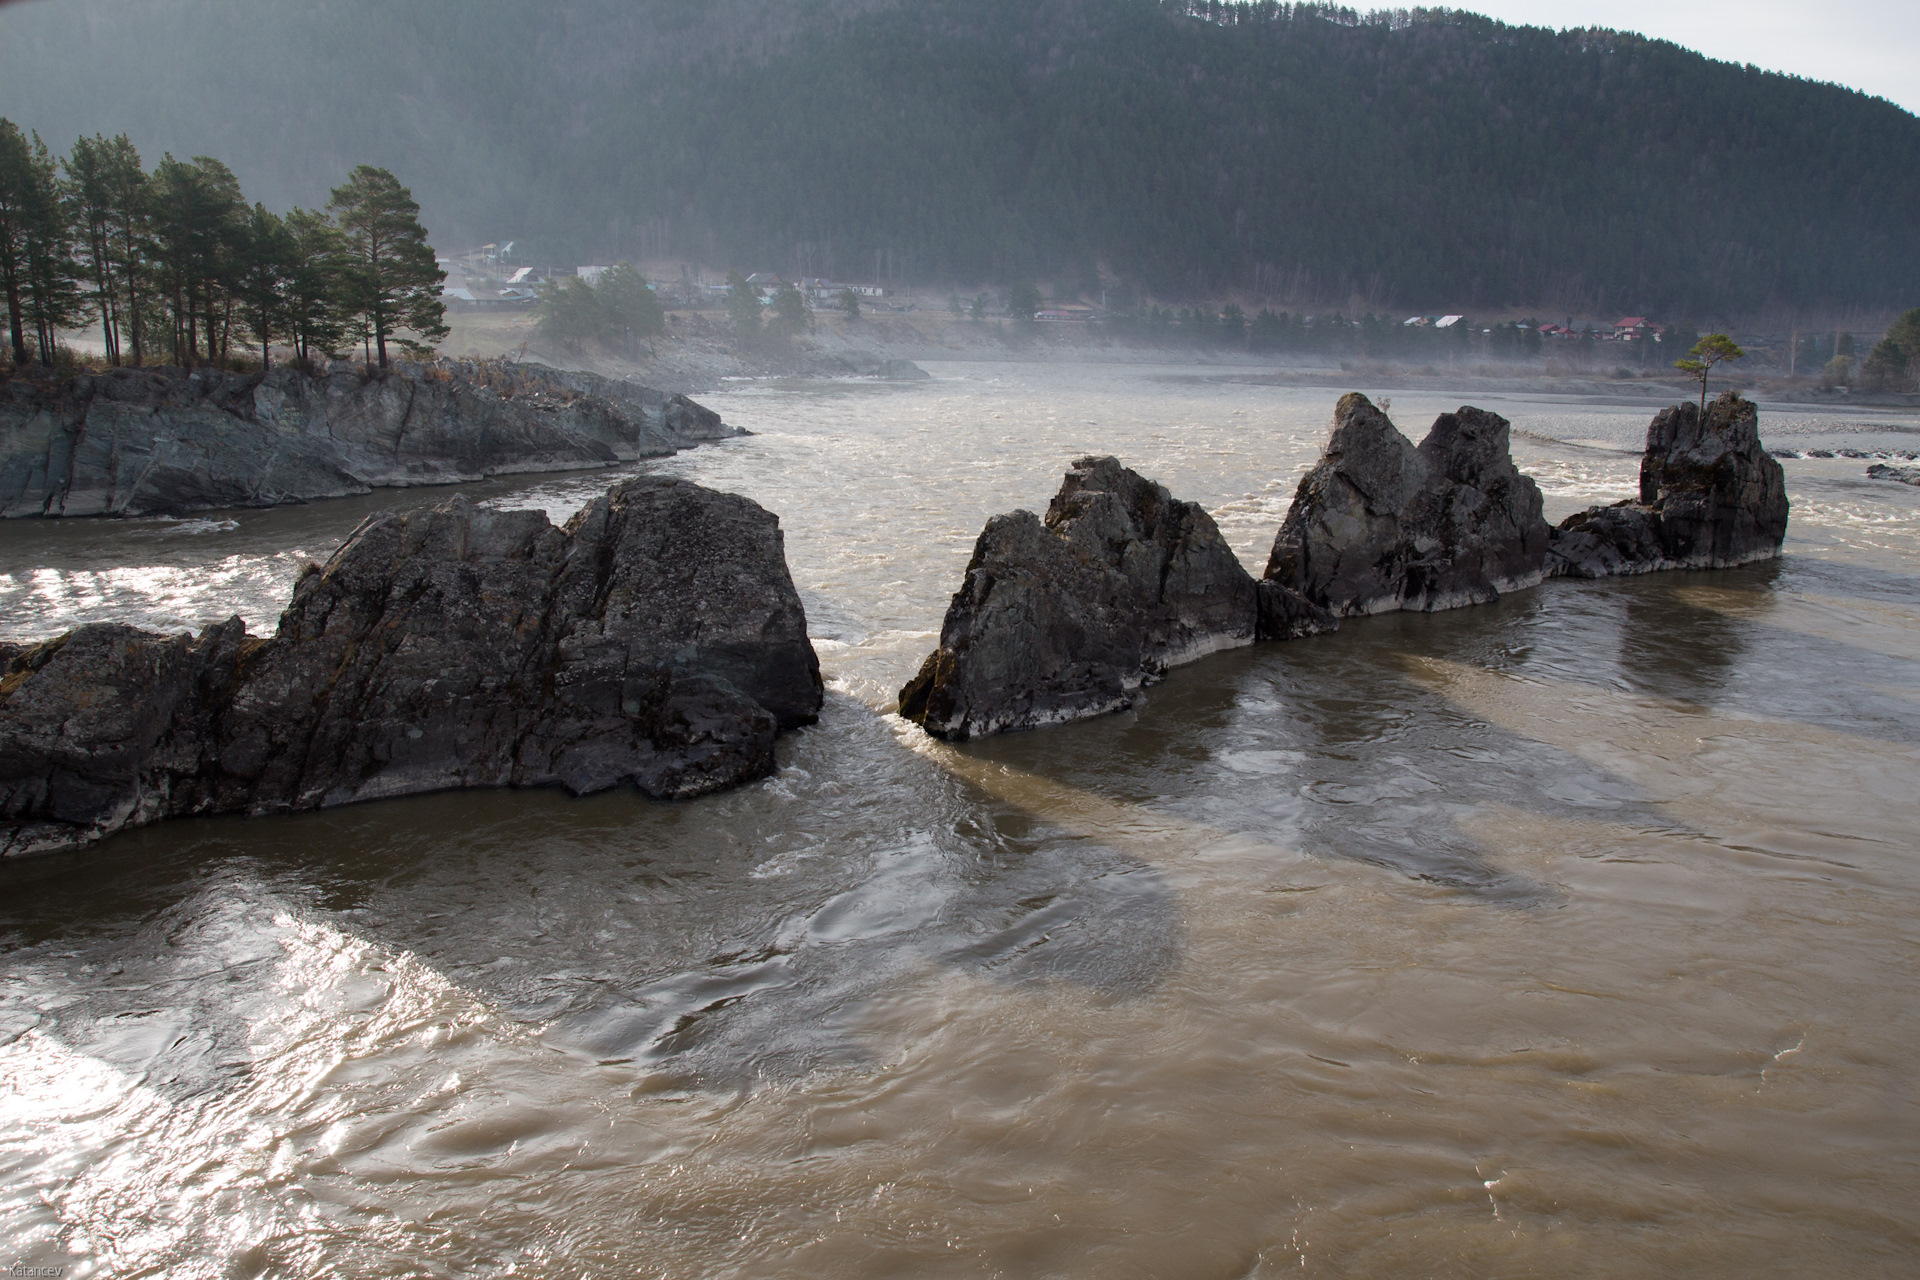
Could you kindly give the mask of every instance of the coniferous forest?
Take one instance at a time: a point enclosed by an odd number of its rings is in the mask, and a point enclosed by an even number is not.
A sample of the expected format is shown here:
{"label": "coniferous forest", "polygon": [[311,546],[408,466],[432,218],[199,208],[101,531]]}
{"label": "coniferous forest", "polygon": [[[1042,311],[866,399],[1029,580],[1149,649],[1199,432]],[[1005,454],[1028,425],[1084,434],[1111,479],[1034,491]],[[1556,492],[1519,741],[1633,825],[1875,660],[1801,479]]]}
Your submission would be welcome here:
{"label": "coniferous forest", "polygon": [[149,173],[126,135],[80,137],[65,156],[0,117],[0,299],[12,367],[56,364],[61,331],[97,324],[108,363],[198,365],[228,362],[243,343],[258,347],[261,364],[270,364],[272,344],[286,344],[303,364],[354,343],[386,367],[390,341],[417,355],[445,332],[440,271],[410,193],[386,170],[358,165],[319,212],[296,207],[283,217],[246,200],[230,167],[212,156],[182,161],[168,153]]}
{"label": "coniferous forest", "polygon": [[[314,174],[343,171],[352,155],[404,172],[443,241],[512,240],[559,263],[683,256],[722,268],[972,287],[1034,279],[1066,292],[1118,286],[1169,302],[1247,293],[1279,307],[1666,314],[1705,321],[1775,312],[1893,311],[1920,297],[1920,119],[1854,91],[1707,59],[1667,43],[1602,31],[1554,33],[1438,9],[1362,14],[1329,6],[1207,0],[576,0],[545,6],[514,0],[318,0],[298,6],[244,6],[233,0],[65,0],[0,10],[0,111],[51,138],[133,128],[141,145],[215,152],[283,205],[319,202]],[[271,110],[210,110],[230,101],[272,103]]]}

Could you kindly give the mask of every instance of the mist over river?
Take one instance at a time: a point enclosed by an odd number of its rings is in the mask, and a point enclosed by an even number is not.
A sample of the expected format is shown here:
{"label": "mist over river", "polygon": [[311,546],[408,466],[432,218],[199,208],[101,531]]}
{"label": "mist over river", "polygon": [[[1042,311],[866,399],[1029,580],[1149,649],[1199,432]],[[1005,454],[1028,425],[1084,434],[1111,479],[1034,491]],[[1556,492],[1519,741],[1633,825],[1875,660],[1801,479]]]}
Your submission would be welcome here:
{"label": "mist over river", "polygon": [[[1781,560],[1731,571],[1547,584],[1477,609],[1348,620],[1337,635],[1222,653],[1177,670],[1126,714],[952,748],[888,713],[926,652],[987,516],[1046,504],[1073,457],[1106,452],[1207,508],[1256,575],[1298,480],[1324,444],[1336,394],[1207,369],[931,363],[928,383],[737,382],[702,400],[756,434],[641,466],[750,496],[779,514],[829,691],[820,725],[783,739],[777,777],[687,804],[539,791],[449,793],[288,817],[172,821],[0,873],[0,1265],[68,1266],[67,1276],[1158,1277],[1911,1276],[1920,1272],[1920,840],[1920,488],[1866,479],[1863,460],[1787,460],[1792,519]],[[182,519],[0,524],[0,637],[43,637],[95,619],[177,630],[237,614],[268,633],[304,563],[325,558],[369,511],[439,502],[448,488]],[[1549,519],[1634,493],[1650,403],[1479,393],[1466,398],[1513,421],[1516,462],[1542,485]],[[1920,448],[1920,414],[1761,405],[1762,438],[1773,447]],[[608,471],[498,479],[462,491],[562,520],[615,478]],[[1461,396],[1394,390],[1391,415],[1414,440]]]}

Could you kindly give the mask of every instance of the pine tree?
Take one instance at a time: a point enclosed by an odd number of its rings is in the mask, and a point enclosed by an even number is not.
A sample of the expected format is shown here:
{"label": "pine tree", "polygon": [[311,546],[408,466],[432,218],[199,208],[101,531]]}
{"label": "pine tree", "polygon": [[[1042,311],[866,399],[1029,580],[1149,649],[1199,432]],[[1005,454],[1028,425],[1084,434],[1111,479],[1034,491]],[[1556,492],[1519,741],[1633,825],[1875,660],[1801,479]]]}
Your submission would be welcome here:
{"label": "pine tree", "polygon": [[1675,367],[1699,378],[1701,386],[1701,395],[1699,407],[1700,421],[1705,422],[1705,406],[1708,378],[1713,367],[1720,363],[1744,358],[1745,352],[1725,334],[1715,333],[1701,338],[1690,350],[1689,357],[1675,362]]}
{"label": "pine tree", "polygon": [[57,160],[36,132],[29,158],[29,186],[26,290],[23,299],[26,322],[34,329],[40,362],[50,367],[55,361],[59,331],[79,326],[85,320],[86,305],[81,281],[71,248],[66,184],[61,179]]}
{"label": "pine tree", "polygon": [[630,262],[623,262],[604,273],[596,287],[607,329],[605,337],[622,337],[629,347],[638,339],[656,336],[665,331],[665,310],[657,294],[639,270]]}
{"label": "pine tree", "polygon": [[256,202],[247,218],[241,244],[236,285],[246,328],[260,345],[263,370],[271,367],[271,342],[290,331],[289,286],[293,277],[297,248],[284,221]]}
{"label": "pine tree", "polygon": [[[67,173],[71,228],[79,258],[94,292],[94,309],[100,320],[104,351],[110,364],[121,364],[121,330],[126,317],[122,287],[121,263],[116,251],[117,193],[114,173],[117,147],[128,145],[123,135],[110,143],[99,136],[78,138],[63,165]],[[137,153],[133,163],[138,170]]]}
{"label": "pine tree", "polygon": [[757,293],[739,271],[729,272],[726,306],[737,340],[744,344],[753,342],[759,336],[762,319],[762,304]]}
{"label": "pine tree", "polygon": [[774,325],[779,332],[788,337],[793,337],[805,332],[811,323],[805,297],[792,283],[783,283],[775,295],[773,306],[775,316]]}
{"label": "pine tree", "polygon": [[1866,389],[1879,391],[1911,389],[1920,378],[1920,315],[1920,309],[1913,309],[1900,316],[1862,362],[1860,373],[1862,384]]}
{"label": "pine tree", "polygon": [[25,366],[30,360],[25,343],[25,304],[28,284],[33,195],[32,153],[23,134],[11,121],[0,117],[0,292],[3,292],[9,328],[9,342],[15,367]]}
{"label": "pine tree", "polygon": [[1243,309],[1236,304],[1229,304],[1221,311],[1219,330],[1219,338],[1227,346],[1245,346],[1247,328],[1247,322]]}
{"label": "pine tree", "polygon": [[158,286],[170,310],[174,361],[187,366],[217,360],[222,354],[233,302],[231,288],[247,209],[237,179],[223,162],[203,155],[183,163],[167,153],[151,177],[151,221]]}
{"label": "pine tree", "polygon": [[361,164],[350,173],[347,183],[332,190],[329,207],[337,219],[344,243],[352,311],[361,319],[374,340],[379,367],[388,367],[387,341],[400,330],[410,331],[425,340],[438,340],[450,332],[444,322],[445,305],[440,295],[446,274],[437,265],[424,228],[418,220],[419,206],[388,170]]}
{"label": "pine tree", "polygon": [[1041,304],[1040,294],[1036,286],[1030,281],[1023,281],[1014,285],[1010,291],[1007,312],[1010,317],[1025,321],[1032,321]]}
{"label": "pine tree", "polygon": [[291,250],[286,288],[287,324],[297,358],[303,367],[311,368],[314,352],[331,353],[344,338],[347,330],[343,280],[345,247],[338,229],[327,215],[295,207],[284,219]]}
{"label": "pine tree", "polygon": [[118,135],[101,145],[96,138],[93,148],[93,177],[104,215],[104,252],[115,269],[119,288],[110,290],[116,310],[116,354],[124,341],[136,366],[143,362],[145,325],[142,316],[153,308],[146,289],[151,255],[151,184],[142,167],[141,156],[124,135]]}
{"label": "pine tree", "polygon": [[545,339],[575,351],[587,340],[601,336],[608,328],[598,292],[578,275],[540,284],[534,313],[535,325]]}

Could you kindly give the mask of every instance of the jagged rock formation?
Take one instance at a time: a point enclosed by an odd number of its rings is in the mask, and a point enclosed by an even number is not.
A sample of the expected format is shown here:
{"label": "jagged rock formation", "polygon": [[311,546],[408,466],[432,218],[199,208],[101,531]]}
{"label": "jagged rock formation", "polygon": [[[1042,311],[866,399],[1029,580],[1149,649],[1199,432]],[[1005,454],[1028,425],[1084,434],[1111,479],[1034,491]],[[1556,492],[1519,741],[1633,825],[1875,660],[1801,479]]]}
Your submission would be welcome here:
{"label": "jagged rock formation", "polygon": [[343,362],[317,377],[281,366],[261,375],[171,368],[120,369],[59,380],[14,379],[0,385],[0,516],[175,514],[218,507],[257,507],[368,492],[370,488],[465,481],[503,473],[595,467],[671,453],[694,443],[744,434],[688,399],[585,373],[565,373],[540,366],[463,362],[423,366],[402,360],[378,377]]}
{"label": "jagged rock formation", "polygon": [[1332,619],[1269,588],[1267,602],[1205,511],[1107,457],[1076,460],[1043,520],[1025,510],[994,516],[979,537],[962,586],[948,608],[938,648],[900,693],[900,713],[939,737],[956,740],[1093,716],[1131,706],[1136,690],[1175,664],[1255,640],[1263,619],[1293,635],[1332,627]]}
{"label": "jagged rock formation", "polygon": [[1471,406],[1440,416],[1417,448],[1365,396],[1350,392],[1337,403],[1333,433],[1320,462],[1303,478],[1274,543],[1264,578],[1341,617],[1400,609],[1430,611],[1493,601],[1503,592],[1539,583],[1544,575],[1549,534],[1537,485],[1515,468],[1510,455],[1509,422]]}
{"label": "jagged rock formation", "polygon": [[1682,568],[1723,568],[1778,556],[1790,515],[1782,467],[1759,443],[1757,407],[1729,390],[1712,402],[1703,420],[1695,403],[1665,408],[1650,422],[1641,468],[1639,502],[1627,501],[1574,514],[1554,531],[1549,554],[1551,574],[1590,578]]}
{"label": "jagged rock formation", "polygon": [[1920,486],[1920,467],[1902,467],[1879,463],[1867,467],[1868,478],[1891,480],[1910,485]]}
{"label": "jagged rock formation", "polygon": [[114,624],[89,625],[37,646],[0,647],[0,856],[60,848],[170,815],[298,810],[456,787],[561,785],[577,794],[628,784],[659,798],[693,796],[771,773],[775,734],[815,719],[823,687],[775,517],[749,500],[673,479],[643,476],[618,485],[556,530],[541,513],[480,510],[461,497],[407,517],[383,513],[364,522],[327,564],[301,577],[274,637],[250,638],[237,618],[193,636],[153,634]]}

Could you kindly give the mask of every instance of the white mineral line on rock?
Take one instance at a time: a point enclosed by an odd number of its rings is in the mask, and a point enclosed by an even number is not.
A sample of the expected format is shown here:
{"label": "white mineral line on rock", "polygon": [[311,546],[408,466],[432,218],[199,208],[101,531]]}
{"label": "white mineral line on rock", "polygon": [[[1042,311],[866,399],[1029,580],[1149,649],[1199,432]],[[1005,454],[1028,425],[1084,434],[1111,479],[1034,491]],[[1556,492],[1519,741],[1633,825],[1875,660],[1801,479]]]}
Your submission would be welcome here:
{"label": "white mineral line on rock", "polygon": [[1257,642],[1252,634],[1242,636],[1216,632],[1197,637],[1194,641],[1177,649],[1171,650],[1159,659],[1165,669],[1193,662],[1216,653],[1249,646]]}

